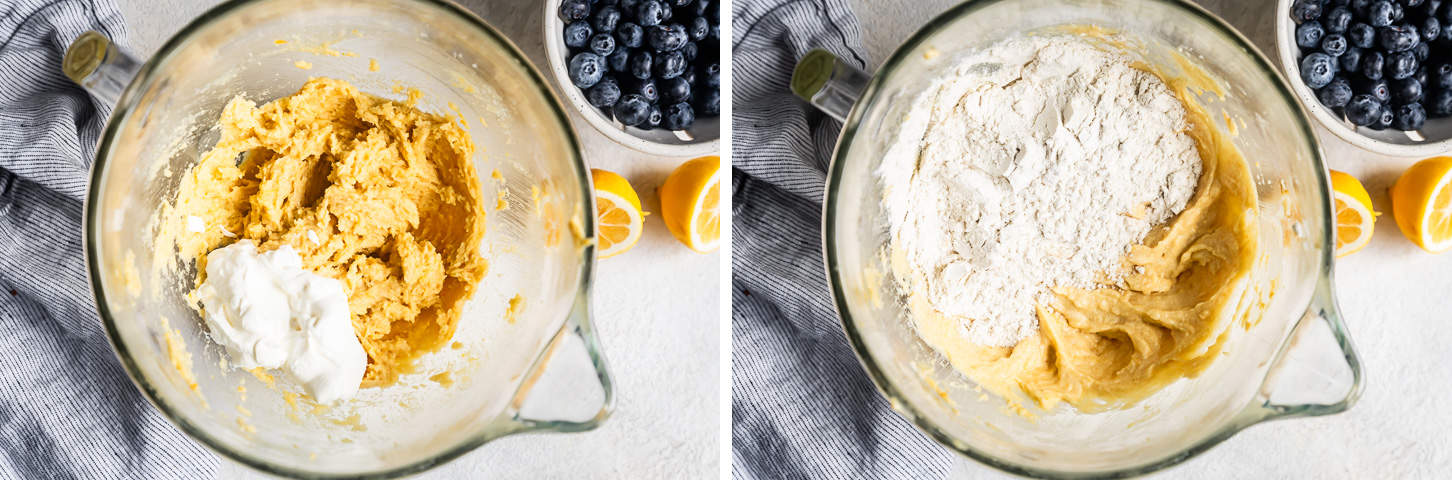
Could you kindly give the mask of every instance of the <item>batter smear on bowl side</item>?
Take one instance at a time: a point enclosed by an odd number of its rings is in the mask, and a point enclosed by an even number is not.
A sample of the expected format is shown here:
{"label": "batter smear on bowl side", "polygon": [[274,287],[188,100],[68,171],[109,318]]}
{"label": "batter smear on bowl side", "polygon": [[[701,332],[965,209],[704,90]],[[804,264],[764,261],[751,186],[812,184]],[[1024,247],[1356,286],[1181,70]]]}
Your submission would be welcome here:
{"label": "batter smear on bowl side", "polygon": [[[237,96],[225,107],[219,121],[221,138],[184,177],[175,203],[161,212],[160,245],[176,245],[178,260],[195,262],[199,289],[191,295],[194,308],[218,310],[207,298],[226,298],[235,283],[208,282],[208,253],[236,244],[256,249],[231,255],[239,266],[281,264],[293,270],[272,272],[278,285],[342,283],[351,329],[367,356],[361,386],[383,386],[392,383],[419,356],[449,343],[466,300],[471,297],[488,266],[479,249],[485,228],[484,198],[471,157],[476,150],[468,134],[449,118],[417,110],[412,99],[406,104],[371,96],[338,79],[313,78],[296,93],[261,106]],[[294,322],[327,317],[314,311],[322,307],[294,302]],[[261,349],[267,342],[239,327],[244,349]],[[294,254],[302,269],[325,279],[298,279],[297,268],[286,266]],[[282,257],[257,259],[255,252],[276,252]],[[222,311],[207,311],[209,324]],[[217,327],[211,335],[220,342]]]}
{"label": "batter smear on bowl side", "polygon": [[919,336],[968,378],[1014,403],[1023,398],[1047,410],[1065,402],[1088,412],[1133,402],[1176,380],[1202,371],[1220,352],[1239,284],[1249,272],[1256,252],[1255,199],[1248,166],[1233,145],[1222,137],[1183,86],[1175,86],[1126,55],[1068,34],[1014,38],[969,55],[918,97],[878,173],[890,222],[892,268]]}

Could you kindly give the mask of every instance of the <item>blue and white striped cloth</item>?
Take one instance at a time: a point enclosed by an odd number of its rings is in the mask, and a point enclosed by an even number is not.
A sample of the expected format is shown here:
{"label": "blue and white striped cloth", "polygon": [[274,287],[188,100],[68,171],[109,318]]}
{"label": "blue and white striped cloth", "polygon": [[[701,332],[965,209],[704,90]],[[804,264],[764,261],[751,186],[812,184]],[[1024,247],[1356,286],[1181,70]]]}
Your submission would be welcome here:
{"label": "blue and white striped cloth", "polygon": [[217,458],[173,428],[140,394],[117,362],[93,308],[81,248],[81,211],[94,146],[110,111],[61,74],[61,56],[71,41],[86,30],[96,30],[117,41],[125,38],[125,25],[114,4],[107,0],[0,0],[0,479],[118,479],[211,478]]}
{"label": "blue and white striped cloth", "polygon": [[952,465],[952,454],[933,442],[890,409],[861,368],[845,338],[832,305],[820,248],[820,222],[825,172],[841,125],[793,96],[788,85],[794,62],[812,48],[824,48],[861,68],[865,67],[857,21],[844,0],[736,0],[733,5],[733,123],[732,354],[733,476],[745,479],[865,478],[942,478]]}

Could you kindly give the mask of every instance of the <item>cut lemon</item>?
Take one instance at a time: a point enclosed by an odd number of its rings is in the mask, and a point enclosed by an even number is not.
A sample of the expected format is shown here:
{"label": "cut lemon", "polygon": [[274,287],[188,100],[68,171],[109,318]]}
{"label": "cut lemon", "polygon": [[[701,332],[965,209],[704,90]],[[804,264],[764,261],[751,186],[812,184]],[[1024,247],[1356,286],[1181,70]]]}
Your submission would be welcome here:
{"label": "cut lemon", "polygon": [[1393,215],[1399,228],[1406,237],[1418,246],[1431,253],[1440,253],[1452,248],[1452,186],[1452,157],[1433,157],[1418,162],[1404,172],[1388,191],[1392,202]]}
{"label": "cut lemon", "polygon": [[658,190],[661,201],[661,216],[667,227],[675,237],[694,251],[706,253],[716,250],[720,244],[720,158],[716,156],[706,156],[689,161],[676,168]]}
{"label": "cut lemon", "polygon": [[597,245],[599,257],[606,258],[620,254],[632,248],[639,240],[643,231],[643,215],[639,198],[636,192],[624,178],[617,174],[605,170],[591,169],[595,191],[597,223]]}
{"label": "cut lemon", "polygon": [[1375,213],[1369,196],[1363,185],[1355,177],[1340,171],[1330,170],[1331,183],[1334,191],[1333,195],[1336,219],[1336,246],[1335,253],[1337,257],[1342,257],[1358,251],[1365,247],[1371,240],[1374,230]]}

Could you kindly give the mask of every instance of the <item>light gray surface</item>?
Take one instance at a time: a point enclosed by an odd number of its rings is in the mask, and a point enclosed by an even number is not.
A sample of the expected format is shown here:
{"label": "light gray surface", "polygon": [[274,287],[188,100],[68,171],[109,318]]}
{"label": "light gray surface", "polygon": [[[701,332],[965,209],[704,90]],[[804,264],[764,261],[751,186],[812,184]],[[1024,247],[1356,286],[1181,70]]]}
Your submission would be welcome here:
{"label": "light gray surface", "polygon": [[[702,256],[692,252],[672,238],[657,214],[646,217],[646,231],[634,249],[617,257],[600,261],[594,281],[594,316],[615,381],[616,405],[614,414],[599,430],[578,434],[537,434],[506,437],[416,478],[597,478],[665,479],[714,477],[719,473],[720,341],[720,252]],[[614,171],[632,181],[647,211],[659,211],[655,190],[683,159],[649,157],[617,145],[572,114],[587,162],[593,167]],[[215,0],[117,0],[131,32],[130,47],[141,58],[146,58],[186,23],[219,2]],[[510,37],[543,72],[546,65],[540,25],[543,10],[535,0],[474,0],[459,2]],[[223,478],[252,477],[243,467],[224,463],[218,474]]]}
{"label": "light gray surface", "polygon": [[[1365,389],[1360,401],[1349,412],[1327,417],[1279,421],[1253,426],[1202,455],[1153,478],[1446,478],[1445,468],[1452,465],[1452,450],[1444,447],[1452,417],[1441,404],[1452,392],[1452,347],[1452,324],[1446,312],[1452,287],[1452,254],[1433,256],[1421,251],[1401,235],[1390,215],[1390,204],[1385,192],[1405,168],[1419,159],[1376,156],[1355,148],[1318,126],[1317,131],[1331,167],[1361,178],[1381,214],[1372,242],[1365,250],[1338,261],[1336,285],[1339,301],[1364,367]],[[864,40],[873,66],[881,63],[900,43],[931,18],[959,2],[950,0],[854,0],[854,9],[863,23]],[[1275,63],[1273,0],[1204,0],[1199,3],[1233,24]],[[1007,477],[966,459],[957,464],[959,477],[974,478]]]}

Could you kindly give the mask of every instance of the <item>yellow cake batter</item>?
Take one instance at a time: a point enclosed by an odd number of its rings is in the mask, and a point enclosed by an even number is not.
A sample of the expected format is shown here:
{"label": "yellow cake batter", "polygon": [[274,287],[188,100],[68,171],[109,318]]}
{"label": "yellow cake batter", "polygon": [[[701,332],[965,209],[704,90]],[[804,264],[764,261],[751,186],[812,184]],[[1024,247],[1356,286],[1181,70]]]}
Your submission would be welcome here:
{"label": "yellow cake batter", "polygon": [[397,378],[419,355],[447,344],[456,328],[464,302],[471,296],[488,265],[479,252],[485,227],[483,195],[471,158],[475,149],[467,133],[448,118],[415,109],[416,94],[406,104],[373,97],[338,79],[314,78],[293,95],[259,106],[238,96],[226,106],[219,120],[221,139],[183,179],[176,202],[162,212],[161,240],[175,243],[179,259],[196,261],[199,286],[204,281],[206,253],[244,238],[254,240],[263,252],[288,244],[300,254],[304,268],[344,282],[354,329],[369,358],[363,386],[387,385]]}
{"label": "yellow cake batter", "polygon": [[[1095,289],[1053,288],[1053,301],[1036,306],[1040,331],[1011,347],[990,347],[972,343],[960,333],[959,320],[937,314],[927,302],[921,278],[907,281],[908,301],[919,337],[947,358],[952,366],[981,386],[1008,399],[1015,406],[1021,398],[1047,410],[1065,402],[1087,413],[1120,406],[1142,399],[1177,379],[1197,375],[1219,354],[1225,340],[1231,311],[1239,298],[1238,286],[1251,270],[1256,253],[1255,191],[1247,164],[1235,146],[1214,127],[1214,122],[1194,100],[1183,79],[1164,79],[1186,107],[1190,132],[1203,163],[1200,181],[1188,205],[1177,217],[1151,231],[1140,244],[1133,247],[1122,263],[1124,285],[1106,285]],[[899,280],[913,277],[896,250],[891,263]]]}

